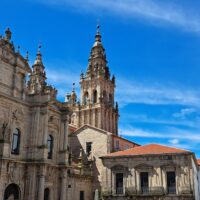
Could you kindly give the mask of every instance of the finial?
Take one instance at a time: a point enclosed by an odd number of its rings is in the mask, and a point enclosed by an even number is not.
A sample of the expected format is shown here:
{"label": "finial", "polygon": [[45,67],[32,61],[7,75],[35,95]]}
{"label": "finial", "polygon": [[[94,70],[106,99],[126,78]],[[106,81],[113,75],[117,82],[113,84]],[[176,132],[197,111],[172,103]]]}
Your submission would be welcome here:
{"label": "finial", "polygon": [[[98,18],[97,25],[97,32],[95,38],[95,42],[100,42],[101,42],[101,38],[100,29],[100,23]],[[95,45],[97,43],[93,44]]]}
{"label": "finial", "polygon": [[39,40],[38,49],[38,53],[42,52],[40,51],[42,47],[41,42]]}
{"label": "finial", "polygon": [[38,64],[43,65],[42,60],[42,58],[41,51],[40,51],[42,46],[41,46],[40,42],[39,42],[37,54],[36,53],[37,57],[36,55],[36,59],[34,63],[34,64]]}
{"label": "finial", "polygon": [[97,33],[100,33],[100,19],[98,17],[97,22]]}
{"label": "finial", "polygon": [[71,84],[73,85],[72,88],[73,93],[75,90],[75,83]]}
{"label": "finial", "polygon": [[29,61],[29,52],[27,50],[25,59],[28,61]]}
{"label": "finial", "polygon": [[11,40],[11,36],[12,34],[9,28],[7,28],[5,32],[5,39],[9,41]]}
{"label": "finial", "polygon": [[118,106],[118,102],[116,102],[116,104],[115,109],[118,114],[119,109]]}
{"label": "finial", "polygon": [[20,53],[20,46],[18,46],[17,49],[17,53]]}

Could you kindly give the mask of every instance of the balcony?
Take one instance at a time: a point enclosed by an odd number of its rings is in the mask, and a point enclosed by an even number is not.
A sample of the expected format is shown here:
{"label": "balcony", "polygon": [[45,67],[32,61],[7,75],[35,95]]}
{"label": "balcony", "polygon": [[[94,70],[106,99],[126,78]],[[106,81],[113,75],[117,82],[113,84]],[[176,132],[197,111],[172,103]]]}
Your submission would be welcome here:
{"label": "balcony", "polygon": [[159,196],[164,194],[164,188],[162,187],[143,187],[139,190],[138,190],[134,187],[128,187],[130,188],[126,188],[126,196]]}
{"label": "balcony", "polygon": [[119,187],[117,188],[116,189],[116,195],[123,195],[124,194],[124,190],[123,187]]}
{"label": "balcony", "polygon": [[169,186],[167,189],[167,193],[170,194],[176,194],[176,187],[174,186]]}
{"label": "balcony", "polygon": [[150,192],[149,187],[141,187],[141,193],[144,194],[149,194]]}

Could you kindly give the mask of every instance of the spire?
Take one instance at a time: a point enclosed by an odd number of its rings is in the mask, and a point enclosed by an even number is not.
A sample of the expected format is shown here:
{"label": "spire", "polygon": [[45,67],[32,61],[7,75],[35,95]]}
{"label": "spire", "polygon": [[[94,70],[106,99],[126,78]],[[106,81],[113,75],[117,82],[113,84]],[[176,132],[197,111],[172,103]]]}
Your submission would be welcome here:
{"label": "spire", "polygon": [[12,34],[9,28],[7,28],[5,32],[5,39],[8,41],[12,40],[11,39]]}
{"label": "spire", "polygon": [[42,46],[39,44],[38,46],[38,50],[36,55],[36,59],[34,63],[34,65],[42,65],[43,66],[42,58],[41,49]]}
{"label": "spire", "polygon": [[38,46],[38,50],[37,52],[35,61],[32,67],[33,69],[32,74],[31,72],[29,83],[28,85],[29,89],[29,93],[34,94],[38,94],[42,92],[44,92],[44,90],[46,86],[46,74],[44,68],[45,68],[42,61],[42,55],[40,49],[41,51],[41,45]]}
{"label": "spire", "polygon": [[95,42],[93,46],[94,47],[98,46],[102,46],[101,39],[100,26],[99,21],[98,19],[97,28],[97,29],[95,37]]}
{"label": "spire", "polygon": [[75,104],[77,100],[77,96],[75,90],[75,83],[73,83],[72,91],[71,96],[71,103],[74,104]]}
{"label": "spire", "polygon": [[101,38],[100,29],[100,25],[98,21],[97,28],[97,32],[95,38],[96,43],[97,42],[101,42]]}
{"label": "spire", "polygon": [[109,68],[107,65],[107,62],[105,50],[102,43],[101,39],[100,26],[98,21],[97,25],[97,29],[95,37],[95,41],[90,53],[88,65],[85,77],[81,76],[81,82],[85,78],[93,79],[94,78],[101,77],[107,80],[110,79],[110,75]]}

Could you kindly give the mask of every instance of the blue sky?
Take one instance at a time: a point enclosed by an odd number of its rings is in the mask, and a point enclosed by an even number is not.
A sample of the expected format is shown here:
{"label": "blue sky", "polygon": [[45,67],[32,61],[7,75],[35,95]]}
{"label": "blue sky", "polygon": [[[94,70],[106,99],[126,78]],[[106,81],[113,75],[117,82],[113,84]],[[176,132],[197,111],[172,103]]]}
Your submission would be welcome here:
{"label": "blue sky", "polygon": [[13,40],[16,46],[20,45],[20,50],[23,56],[28,49],[30,58],[30,64],[32,64],[36,54],[38,43],[42,44],[43,61],[46,67],[48,82],[55,86],[59,91],[58,98],[64,101],[64,95],[71,90],[74,81],[78,90],[80,72],[86,70],[89,53],[93,43],[96,30],[97,19],[100,17],[101,31],[111,73],[116,74],[116,98],[120,106],[120,123],[119,127],[121,135],[138,143],[143,144],[154,142],[186,149],[193,151],[200,157],[200,41],[200,0],[174,0],[94,0],[22,0],[14,1],[2,0],[1,4],[0,21],[0,33],[4,34],[5,27],[10,27],[13,33]]}

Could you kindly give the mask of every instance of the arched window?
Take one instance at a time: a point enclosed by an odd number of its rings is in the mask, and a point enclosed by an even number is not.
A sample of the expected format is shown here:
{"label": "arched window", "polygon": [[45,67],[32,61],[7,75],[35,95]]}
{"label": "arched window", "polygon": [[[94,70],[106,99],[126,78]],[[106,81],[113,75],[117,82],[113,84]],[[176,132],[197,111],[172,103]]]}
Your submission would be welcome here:
{"label": "arched window", "polygon": [[109,94],[109,104],[112,105],[113,103],[113,99],[112,94]]}
{"label": "arched window", "polygon": [[11,153],[14,154],[19,154],[20,144],[20,130],[16,128],[13,133],[12,144]]}
{"label": "arched window", "polygon": [[107,94],[105,90],[103,92],[103,102],[106,103],[107,101]]}
{"label": "arched window", "polygon": [[48,149],[48,159],[52,159],[53,151],[53,137],[50,135],[49,134],[47,143]]}
{"label": "arched window", "polygon": [[83,100],[83,104],[86,105],[88,104],[88,93],[87,90],[84,94]]}
{"label": "arched window", "polygon": [[97,103],[97,91],[95,89],[93,92],[93,103]]}
{"label": "arched window", "polygon": [[4,193],[4,200],[8,200],[10,199],[15,200],[19,200],[20,198],[20,194],[19,187],[15,184],[10,184],[6,189]]}
{"label": "arched window", "polygon": [[45,188],[44,193],[44,200],[49,200],[50,198],[50,192],[49,188]]}

